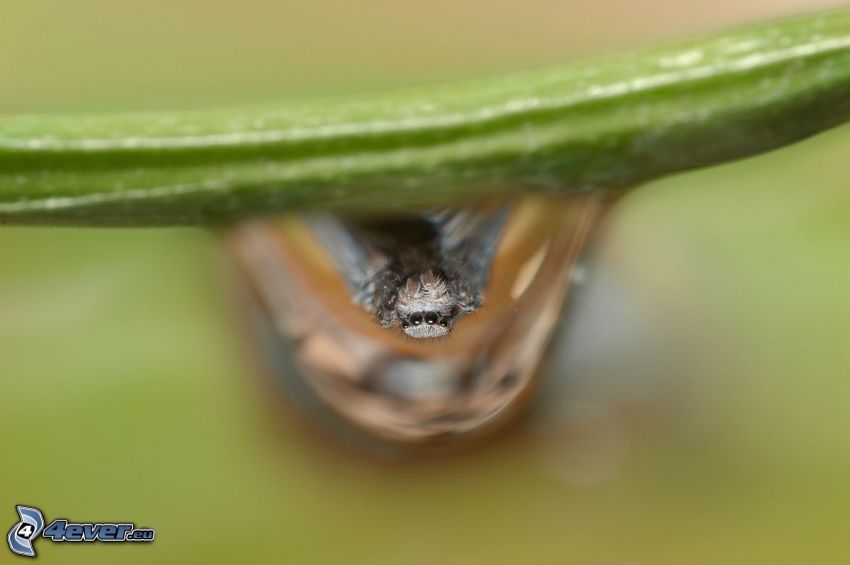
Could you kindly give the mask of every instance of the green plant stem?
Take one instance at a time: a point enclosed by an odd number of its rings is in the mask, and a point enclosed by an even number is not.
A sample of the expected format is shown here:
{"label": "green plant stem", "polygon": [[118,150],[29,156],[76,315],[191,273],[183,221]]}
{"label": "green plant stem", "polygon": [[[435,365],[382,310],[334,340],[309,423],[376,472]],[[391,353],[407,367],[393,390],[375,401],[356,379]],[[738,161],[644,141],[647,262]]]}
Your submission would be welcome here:
{"label": "green plant stem", "polygon": [[25,115],[0,117],[0,222],[11,224],[148,225],[220,223],[244,217],[313,208],[364,211],[384,211],[421,205],[454,203],[468,199],[527,190],[569,191],[623,188],[663,174],[739,158],[787,144],[850,119],[850,12],[840,11],[772,22],[685,44],[464,83],[420,88],[357,99],[326,100],[277,106],[172,112],[86,115]]}

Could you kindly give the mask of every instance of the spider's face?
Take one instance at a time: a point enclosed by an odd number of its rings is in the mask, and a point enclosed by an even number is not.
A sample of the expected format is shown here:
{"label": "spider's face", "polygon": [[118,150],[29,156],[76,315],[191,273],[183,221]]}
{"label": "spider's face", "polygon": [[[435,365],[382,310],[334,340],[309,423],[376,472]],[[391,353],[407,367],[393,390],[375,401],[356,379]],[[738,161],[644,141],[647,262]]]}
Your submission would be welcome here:
{"label": "spider's face", "polygon": [[395,307],[402,329],[406,335],[416,338],[435,338],[445,336],[450,332],[453,322],[453,314],[458,310],[444,280],[433,272],[428,271],[421,274],[416,274],[409,277],[399,292]]}
{"label": "spider's face", "polygon": [[441,316],[437,313],[432,311],[427,311],[423,312],[417,312],[402,320],[401,325],[402,329],[408,336],[418,338],[435,338],[444,336],[448,334],[452,327],[452,318],[448,316]]}

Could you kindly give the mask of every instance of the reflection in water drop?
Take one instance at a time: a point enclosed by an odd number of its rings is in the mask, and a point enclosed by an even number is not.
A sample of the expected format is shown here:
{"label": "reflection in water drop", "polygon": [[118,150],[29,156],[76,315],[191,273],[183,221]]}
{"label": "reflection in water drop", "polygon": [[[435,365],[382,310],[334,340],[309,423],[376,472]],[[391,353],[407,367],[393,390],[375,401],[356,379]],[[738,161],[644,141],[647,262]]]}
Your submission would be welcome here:
{"label": "reflection in water drop", "polygon": [[567,199],[529,198],[509,206],[487,206],[447,213],[356,222],[316,216],[247,223],[231,233],[230,244],[261,306],[264,319],[257,327],[268,326],[273,331],[259,334],[273,370],[294,402],[370,437],[397,443],[418,445],[478,437],[501,426],[522,409],[535,383],[535,373],[560,318],[577,260],[602,211],[602,196],[588,195]]}

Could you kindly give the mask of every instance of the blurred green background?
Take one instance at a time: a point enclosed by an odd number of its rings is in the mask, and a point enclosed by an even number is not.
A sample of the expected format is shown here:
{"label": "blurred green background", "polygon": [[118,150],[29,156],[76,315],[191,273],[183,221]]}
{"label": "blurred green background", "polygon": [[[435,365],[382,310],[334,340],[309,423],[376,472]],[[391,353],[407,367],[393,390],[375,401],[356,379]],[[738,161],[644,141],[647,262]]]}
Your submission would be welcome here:
{"label": "blurred green background", "polygon": [[[147,546],[37,543],[38,556],[47,562],[452,563],[846,563],[850,544],[850,126],[768,155],[650,183],[626,195],[598,236],[585,284],[577,295],[547,371],[542,397],[514,432],[472,452],[420,463],[379,463],[323,437],[273,398],[251,355],[240,310],[238,277],[217,237],[199,230],[0,229],[0,441],[7,446],[0,475],[0,523],[14,524],[16,503],[39,506],[47,517],[87,521],[129,520],[157,530],[157,541]],[[538,65],[689,35],[733,24],[836,4],[808,0],[750,0],[740,2],[489,0],[342,3],[323,0],[221,2],[0,0],[0,113],[208,106],[342,93],[441,80]]]}

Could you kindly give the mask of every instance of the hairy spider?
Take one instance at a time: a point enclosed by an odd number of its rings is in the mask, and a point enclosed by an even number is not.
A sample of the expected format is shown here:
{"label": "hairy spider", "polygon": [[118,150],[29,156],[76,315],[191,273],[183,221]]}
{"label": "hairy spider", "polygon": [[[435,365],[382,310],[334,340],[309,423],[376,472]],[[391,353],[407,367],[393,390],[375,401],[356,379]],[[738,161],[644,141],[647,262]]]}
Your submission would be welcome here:
{"label": "hairy spider", "polygon": [[479,308],[482,304],[493,256],[507,215],[507,208],[481,210],[473,209],[449,210],[403,216],[391,219],[354,220],[325,215],[310,216],[310,227],[331,254],[341,275],[345,279],[354,301],[373,313],[381,326],[389,328],[399,326],[406,335],[416,338],[435,338],[447,335],[459,318]]}

